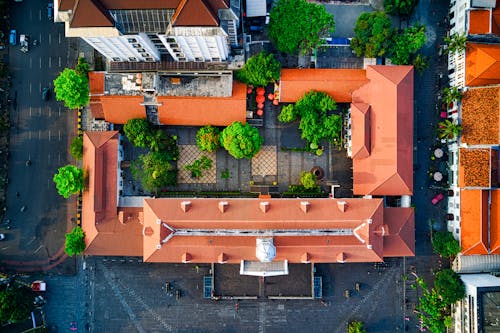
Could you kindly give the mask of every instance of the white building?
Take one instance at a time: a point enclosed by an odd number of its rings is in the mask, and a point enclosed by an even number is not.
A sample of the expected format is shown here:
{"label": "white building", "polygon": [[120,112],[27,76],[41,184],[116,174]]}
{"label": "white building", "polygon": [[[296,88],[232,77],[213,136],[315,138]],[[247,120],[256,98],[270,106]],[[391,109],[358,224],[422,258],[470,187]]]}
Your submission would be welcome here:
{"label": "white building", "polygon": [[122,0],[54,0],[55,20],[65,23],[65,32],[67,37],[81,37],[110,61],[121,62],[135,62],[169,60],[173,61],[220,62],[227,61],[230,54],[230,46],[238,46],[237,29],[239,22],[239,0],[169,0],[165,1],[155,0],[132,1]]}

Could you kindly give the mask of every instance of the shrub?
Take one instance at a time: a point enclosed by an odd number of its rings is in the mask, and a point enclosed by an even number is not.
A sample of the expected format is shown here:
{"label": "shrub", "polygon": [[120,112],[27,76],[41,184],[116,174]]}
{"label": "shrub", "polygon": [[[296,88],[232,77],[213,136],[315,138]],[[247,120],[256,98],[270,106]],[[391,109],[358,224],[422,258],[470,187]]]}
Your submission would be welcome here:
{"label": "shrub", "polygon": [[348,328],[347,332],[350,333],[366,333],[366,331],[364,327],[364,324],[360,321],[352,321],[348,324]]}
{"label": "shrub", "polygon": [[70,150],[70,154],[77,160],[81,160],[83,156],[83,137],[79,136],[75,137],[74,137],[71,143]]}
{"label": "shrub", "polygon": [[191,173],[191,177],[194,178],[200,178],[202,175],[202,171],[210,169],[212,166],[212,160],[207,157],[203,155],[203,156],[192,163],[185,166],[185,170],[190,171]]}
{"label": "shrub", "polygon": [[134,118],[136,119],[131,119],[124,125],[123,129],[125,134],[129,140],[134,146],[139,147],[145,148],[149,146],[152,138],[154,134],[153,129],[150,123],[146,119],[142,118]]}
{"label": "shrub", "polygon": [[283,106],[279,115],[278,116],[278,120],[281,122],[286,123],[294,121],[297,119],[298,115],[293,104],[288,104],[290,105]]}
{"label": "shrub", "polygon": [[452,233],[445,231],[441,232],[435,232],[432,237],[432,241],[434,252],[444,257],[450,258],[456,256],[460,251],[460,246],[458,241],[454,239]]}
{"label": "shrub", "polygon": [[263,87],[270,83],[277,81],[280,78],[281,66],[280,62],[275,59],[273,54],[269,54],[262,52],[257,55],[250,57],[241,70],[236,72],[236,78],[241,82],[258,87]]}
{"label": "shrub", "polygon": [[213,152],[217,150],[220,146],[220,131],[217,127],[209,126],[204,126],[197,131],[196,137],[196,141],[198,148],[202,151]]}
{"label": "shrub", "polygon": [[441,297],[443,301],[447,304],[452,304],[461,299],[465,297],[465,288],[464,284],[459,275],[450,269],[445,269],[438,272],[435,279],[434,284],[437,291]]}
{"label": "shrub", "polygon": [[89,65],[84,57],[79,57],[78,60],[75,70],[79,75],[88,76],[89,69]]}
{"label": "shrub", "polygon": [[140,180],[142,186],[146,191],[153,192],[158,192],[160,189],[170,185],[177,185],[177,170],[170,162],[171,160],[169,155],[164,152],[150,152],[144,155],[140,155],[138,160],[133,162],[132,167],[132,172],[135,178]]}
{"label": "shrub", "polygon": [[316,188],[317,186],[316,178],[314,174],[310,172],[301,172],[300,178],[300,182],[304,187],[304,188],[309,190],[310,189]]}
{"label": "shrub", "polygon": [[221,134],[221,141],[222,145],[229,153],[229,154],[238,159],[241,158],[246,158],[251,159],[256,154],[257,154],[264,140],[259,133],[258,129],[253,127],[248,124],[243,125],[241,122],[234,122],[223,130]]}
{"label": "shrub", "polygon": [[70,233],[66,233],[65,240],[65,253],[71,256],[77,255],[81,253],[85,250],[86,246],[85,241],[85,234],[82,228],[78,226],[74,227]]}

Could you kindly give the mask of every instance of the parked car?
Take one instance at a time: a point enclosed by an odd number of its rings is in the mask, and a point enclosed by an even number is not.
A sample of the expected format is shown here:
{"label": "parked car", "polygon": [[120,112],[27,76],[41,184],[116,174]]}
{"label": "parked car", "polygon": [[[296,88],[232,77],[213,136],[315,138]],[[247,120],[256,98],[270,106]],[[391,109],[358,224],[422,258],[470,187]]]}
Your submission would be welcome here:
{"label": "parked car", "polygon": [[11,30],[10,33],[9,40],[11,45],[16,45],[17,41],[17,33],[15,29]]}
{"label": "parked car", "polygon": [[53,19],[53,3],[51,2],[50,4],[49,2],[47,8],[48,12],[48,19],[51,20]]}
{"label": "parked car", "polygon": [[48,101],[50,99],[50,95],[51,95],[50,89],[49,87],[45,87],[44,89],[43,87],[42,94],[42,100],[44,101]]}
{"label": "parked car", "polygon": [[6,237],[4,233],[0,233],[0,241],[5,240],[5,236]]}

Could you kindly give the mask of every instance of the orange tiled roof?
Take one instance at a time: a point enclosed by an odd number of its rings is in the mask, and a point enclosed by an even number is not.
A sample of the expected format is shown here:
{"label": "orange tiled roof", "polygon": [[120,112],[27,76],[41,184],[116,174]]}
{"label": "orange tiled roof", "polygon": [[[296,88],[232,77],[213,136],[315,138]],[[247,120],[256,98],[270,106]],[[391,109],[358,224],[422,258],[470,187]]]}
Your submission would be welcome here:
{"label": "orange tiled roof", "polygon": [[231,97],[179,97],[163,96],[156,98],[161,105],[158,108],[158,115],[161,124],[170,125],[201,126],[207,125],[222,126],[227,126],[236,121],[246,123],[246,85],[235,81],[233,84],[233,92]]}
{"label": "orange tiled roof", "polygon": [[115,124],[125,124],[128,120],[136,118],[146,118],[146,113],[145,106],[140,104],[144,102],[144,96],[132,96],[110,95],[100,96],[100,100],[103,110],[105,121]]}
{"label": "orange tiled roof", "polygon": [[384,237],[384,256],[388,257],[397,256],[415,256],[415,219],[414,210],[410,208],[385,208],[384,213],[384,221],[388,226],[388,231],[389,235]]}
{"label": "orange tiled roof", "polygon": [[371,140],[370,117],[370,105],[363,103],[351,103],[351,113],[352,135],[352,158],[365,158],[369,156],[371,151]]}
{"label": "orange tiled roof", "polygon": [[[370,104],[370,137],[371,147],[370,156],[363,158],[353,158],[353,177],[354,193],[358,195],[411,195],[413,190],[413,76],[414,72],[412,66],[368,66],[366,74],[369,82],[354,92],[352,99],[353,104],[361,103]],[[353,129],[363,126],[352,123]]]}
{"label": "orange tiled roof", "polygon": [[483,9],[481,10],[473,10],[469,11],[469,29],[468,34],[490,34],[490,21],[491,23],[490,14],[490,10]]}
{"label": "orange tiled roof", "polygon": [[494,44],[481,44],[468,42],[466,50],[466,86],[482,86],[496,84],[500,84],[500,45]]}
{"label": "orange tiled roof", "polygon": [[490,188],[498,185],[498,177],[497,173],[498,167],[498,151],[487,148],[461,148],[459,151],[459,187],[463,188],[467,187]]}
{"label": "orange tiled roof", "polygon": [[84,153],[83,158],[83,168],[86,172],[88,181],[82,197],[82,227],[86,235],[85,239],[87,246],[85,253],[91,255],[116,255],[137,256],[142,253],[142,226],[140,222],[141,208],[131,208],[121,209],[125,224],[118,219],[117,200],[117,184],[118,132],[114,131],[106,132],[85,132],[83,138]]}
{"label": "orange tiled roof", "polygon": [[462,101],[462,136],[461,141],[470,145],[494,145],[500,143],[500,87],[483,87],[479,88],[471,88],[463,94]]}
{"label": "orange tiled roof", "polygon": [[282,69],[280,81],[280,90],[279,97],[281,102],[295,102],[303,96],[307,92],[311,90],[327,92],[336,102],[341,103],[351,102],[351,93],[367,82],[366,71],[362,69]]}
{"label": "orange tiled roof", "polygon": [[[339,255],[347,262],[381,261],[384,254],[384,237],[396,236],[388,240],[391,255],[411,255],[414,239],[413,228],[411,224],[413,212],[407,211],[397,211],[396,215],[392,215],[393,211],[389,212],[390,219],[384,220],[385,211],[382,199],[309,199],[306,204],[303,199],[192,199],[146,199],[144,205],[144,262],[181,262],[183,255],[189,253],[192,262],[217,262],[221,252],[228,263],[238,263],[242,260],[256,260],[256,237],[272,236],[277,249],[276,260],[287,260],[293,263],[302,262],[304,253],[308,253],[308,259],[313,262],[336,262]],[[340,230],[344,230],[345,235],[313,233],[319,230]],[[282,236],[275,230],[291,232]],[[405,221],[400,221],[395,217],[398,213]],[[258,230],[261,236],[253,235],[254,230]],[[267,209],[262,208],[263,203],[267,203]],[[345,203],[344,210],[338,208]]]}
{"label": "orange tiled roof", "polygon": [[490,224],[489,228],[490,236],[490,245],[489,243],[490,254],[500,254],[500,190],[491,190],[490,193],[491,197],[490,216]]}
{"label": "orange tiled roof", "polygon": [[88,73],[89,81],[89,86],[90,94],[91,96],[96,95],[103,95],[104,93],[104,86],[105,72],[101,72],[91,71]]}
{"label": "orange tiled roof", "polygon": [[500,35],[500,0],[497,0],[495,9],[493,9],[492,15],[492,19],[491,23],[492,27],[492,33],[498,35]]}

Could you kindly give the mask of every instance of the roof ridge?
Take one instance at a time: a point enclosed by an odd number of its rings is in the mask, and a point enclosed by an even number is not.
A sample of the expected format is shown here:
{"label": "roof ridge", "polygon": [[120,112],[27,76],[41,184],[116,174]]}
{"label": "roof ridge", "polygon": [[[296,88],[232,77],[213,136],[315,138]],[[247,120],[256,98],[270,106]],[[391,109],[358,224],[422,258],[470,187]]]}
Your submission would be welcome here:
{"label": "roof ridge", "polygon": [[99,148],[112,139],[115,135],[119,133],[118,131],[85,131],[84,133],[89,139],[93,144],[95,148]]}
{"label": "roof ridge", "polygon": [[383,77],[395,84],[396,86],[400,84],[409,73],[414,66],[395,66],[373,65],[369,65],[367,69],[371,69]]}

